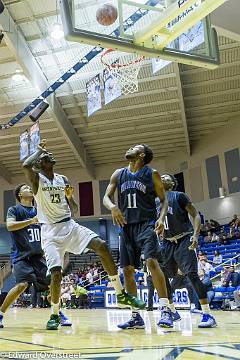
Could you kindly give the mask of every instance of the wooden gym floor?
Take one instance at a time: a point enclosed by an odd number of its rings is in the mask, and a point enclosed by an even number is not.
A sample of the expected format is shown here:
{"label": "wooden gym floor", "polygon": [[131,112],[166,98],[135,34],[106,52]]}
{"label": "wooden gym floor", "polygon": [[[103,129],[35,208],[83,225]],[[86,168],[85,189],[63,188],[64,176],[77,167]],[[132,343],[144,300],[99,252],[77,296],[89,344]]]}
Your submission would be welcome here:
{"label": "wooden gym floor", "polygon": [[146,325],[146,330],[119,330],[115,325],[128,319],[130,314],[129,310],[107,310],[103,309],[79,310],[66,310],[65,314],[74,322],[72,328],[61,328],[57,331],[45,331],[45,324],[49,316],[49,309],[11,309],[5,317],[5,328],[0,330],[0,359],[47,359],[70,358],[110,360],[171,360],[175,359],[186,360],[240,359],[240,312],[230,312],[216,311],[215,315],[218,322],[218,327],[213,329],[198,329],[197,324],[200,318],[198,314],[190,315],[189,311],[181,311],[182,321],[175,324],[174,329],[169,330],[157,328],[156,323],[158,316],[158,312],[142,312]]}

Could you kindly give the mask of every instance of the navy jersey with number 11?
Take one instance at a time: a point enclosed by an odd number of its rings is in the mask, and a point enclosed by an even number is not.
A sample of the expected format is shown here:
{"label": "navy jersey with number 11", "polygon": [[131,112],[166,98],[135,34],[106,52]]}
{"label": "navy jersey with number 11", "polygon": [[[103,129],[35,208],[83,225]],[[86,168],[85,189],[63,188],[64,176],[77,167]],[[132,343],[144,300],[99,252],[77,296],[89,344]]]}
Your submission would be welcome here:
{"label": "navy jersey with number 11", "polygon": [[136,173],[131,173],[128,168],[124,168],[119,171],[118,178],[118,203],[119,207],[125,218],[128,224],[133,224],[151,221],[155,221],[157,217],[155,201],[156,196],[153,182],[152,177],[153,169],[147,166],[145,166]]}

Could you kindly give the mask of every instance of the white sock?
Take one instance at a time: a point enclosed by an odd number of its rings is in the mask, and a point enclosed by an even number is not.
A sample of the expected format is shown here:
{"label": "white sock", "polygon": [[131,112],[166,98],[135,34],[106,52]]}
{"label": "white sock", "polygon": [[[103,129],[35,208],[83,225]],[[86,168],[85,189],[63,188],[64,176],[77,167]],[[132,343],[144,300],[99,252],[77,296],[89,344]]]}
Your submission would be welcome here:
{"label": "white sock", "polygon": [[1,310],[0,313],[0,315],[4,316],[4,314]]}
{"label": "white sock", "polygon": [[209,304],[206,304],[202,305],[201,303],[201,306],[203,313],[209,314],[210,313],[210,309]]}
{"label": "white sock", "polygon": [[169,307],[172,312],[175,313],[176,313],[176,309],[175,308],[174,303],[169,303]]}
{"label": "white sock", "polygon": [[159,305],[161,310],[163,307],[168,307],[169,309],[169,300],[166,298],[160,298],[159,301]]}
{"label": "white sock", "polygon": [[51,314],[58,315],[59,313],[59,303],[56,304],[52,303],[51,304]]}
{"label": "white sock", "polygon": [[196,307],[194,303],[191,303],[190,307],[191,309],[195,309]]}
{"label": "white sock", "polygon": [[115,290],[116,294],[117,295],[121,294],[123,288],[120,280],[119,275],[115,275],[113,276],[109,276],[111,284],[112,284]]}

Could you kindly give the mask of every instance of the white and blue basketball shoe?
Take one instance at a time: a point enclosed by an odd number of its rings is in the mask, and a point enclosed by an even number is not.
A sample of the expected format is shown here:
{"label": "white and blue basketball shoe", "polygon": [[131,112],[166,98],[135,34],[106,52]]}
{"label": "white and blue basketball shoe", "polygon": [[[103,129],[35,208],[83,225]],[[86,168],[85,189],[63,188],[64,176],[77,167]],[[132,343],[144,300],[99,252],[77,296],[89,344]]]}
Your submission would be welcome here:
{"label": "white and blue basketball shoe", "polygon": [[207,313],[203,313],[202,316],[201,322],[199,323],[198,328],[213,328],[217,326],[216,320],[215,319],[212,315]]}
{"label": "white and blue basketball shoe", "polygon": [[59,311],[60,325],[63,326],[72,326],[72,324],[70,320],[65,316],[61,310]]}
{"label": "white and blue basketball shoe", "polygon": [[122,324],[117,324],[118,328],[125,330],[130,329],[143,329],[145,328],[145,324],[144,321],[139,313],[132,314],[132,317],[126,322]]}

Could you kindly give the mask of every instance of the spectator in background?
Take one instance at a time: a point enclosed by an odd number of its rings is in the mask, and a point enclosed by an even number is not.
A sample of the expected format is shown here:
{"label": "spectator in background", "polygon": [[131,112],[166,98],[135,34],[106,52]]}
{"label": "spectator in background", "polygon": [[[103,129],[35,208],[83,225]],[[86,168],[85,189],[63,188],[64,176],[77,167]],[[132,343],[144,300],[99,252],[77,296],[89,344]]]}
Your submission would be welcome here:
{"label": "spectator in background", "polygon": [[70,288],[67,284],[63,283],[62,285],[61,292],[61,297],[62,307],[70,308],[69,307],[71,301]]}
{"label": "spectator in background", "polygon": [[212,227],[209,221],[207,220],[206,220],[204,225],[206,230],[206,231],[210,231],[212,228]]}
{"label": "spectator in background", "polygon": [[210,278],[209,274],[205,273],[205,271],[203,269],[198,272],[198,274],[200,279],[205,286],[206,286],[207,290],[207,296],[209,304],[210,306],[212,299],[213,301],[214,295],[214,290]]}
{"label": "spectator in background", "polygon": [[221,226],[216,220],[210,219],[210,224],[213,231],[219,231],[221,227]]}
{"label": "spectator in background", "polygon": [[223,261],[222,255],[220,254],[219,250],[215,250],[213,260],[212,262],[214,266],[215,264],[215,266],[221,264]]}
{"label": "spectator in background", "polygon": [[73,307],[78,308],[87,308],[88,306],[88,291],[84,288],[76,284],[74,284],[71,290],[71,302]]}
{"label": "spectator in background", "polygon": [[212,234],[212,241],[210,242],[218,242],[219,240],[219,236],[217,234],[213,233]]}
{"label": "spectator in background", "polygon": [[228,236],[223,227],[222,227],[219,234],[219,241],[221,245],[228,244],[229,242]]}
{"label": "spectator in background", "polygon": [[240,310],[240,286],[238,286],[238,287],[233,293],[234,297],[234,301],[235,303],[232,309],[233,310]]}
{"label": "spectator in background", "polygon": [[207,274],[207,275],[211,272],[209,271],[213,271],[214,270],[213,266],[206,260],[206,258],[204,254],[201,258],[201,255],[198,262],[198,272],[202,270],[204,270],[205,274]]}
{"label": "spectator in background", "polygon": [[232,286],[233,287],[238,287],[236,286],[240,285],[240,275],[239,273],[235,271],[234,266],[230,266],[229,271],[229,272],[226,278],[223,282],[223,286],[226,287]]}
{"label": "spectator in background", "polygon": [[86,274],[86,278],[87,282],[86,280],[88,286],[89,286],[93,285],[94,281],[93,276],[92,269],[89,269],[88,273]]}
{"label": "spectator in background", "polygon": [[204,224],[201,224],[200,229],[200,235],[202,236],[206,236],[207,234],[207,230]]}
{"label": "spectator in background", "polygon": [[198,214],[199,213],[201,224],[202,226],[204,223],[204,216],[199,210]]}
{"label": "spectator in background", "polygon": [[240,226],[240,220],[236,214],[234,214],[233,219],[229,222],[229,226],[233,228],[236,228]]}
{"label": "spectator in background", "polygon": [[205,236],[204,241],[204,243],[208,243],[212,242],[212,235],[211,231],[208,231],[207,236]]}
{"label": "spectator in background", "polygon": [[207,257],[206,253],[200,250],[198,253],[198,261],[201,259],[205,259],[207,262]]}

